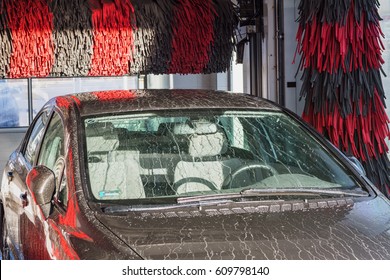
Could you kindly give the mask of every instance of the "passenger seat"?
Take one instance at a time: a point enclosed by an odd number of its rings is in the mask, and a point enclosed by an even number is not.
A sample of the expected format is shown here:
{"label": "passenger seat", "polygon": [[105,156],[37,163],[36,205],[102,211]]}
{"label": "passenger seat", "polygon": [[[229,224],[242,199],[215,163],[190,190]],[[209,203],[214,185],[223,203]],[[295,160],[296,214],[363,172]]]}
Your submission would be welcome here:
{"label": "passenger seat", "polygon": [[87,142],[89,178],[93,196],[97,199],[105,200],[114,199],[131,199],[144,198],[145,194],[140,175],[139,159],[139,155],[134,154],[131,157],[129,152],[115,150],[119,145],[118,135],[113,133],[113,129],[110,129],[110,125],[106,125],[97,129],[93,127],[87,127],[86,131],[87,137]]}

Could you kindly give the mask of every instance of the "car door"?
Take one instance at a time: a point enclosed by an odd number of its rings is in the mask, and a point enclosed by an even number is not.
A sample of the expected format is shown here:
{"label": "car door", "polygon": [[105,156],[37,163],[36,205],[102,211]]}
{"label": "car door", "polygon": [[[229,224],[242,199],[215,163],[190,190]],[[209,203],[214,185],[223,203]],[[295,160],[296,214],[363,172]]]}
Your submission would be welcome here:
{"label": "car door", "polygon": [[[50,258],[66,258],[65,254],[62,253],[69,248],[65,245],[67,242],[64,238],[63,233],[67,230],[58,224],[59,216],[66,214],[68,195],[68,187],[66,175],[65,144],[65,132],[63,123],[59,113],[55,111],[51,119],[41,144],[39,155],[37,161],[37,165],[43,165],[53,171],[55,178],[55,190],[53,194],[52,203],[50,211],[42,216],[40,221],[45,229],[42,234],[45,238],[45,248],[46,252]],[[38,258],[42,258],[45,255],[42,255]]]}

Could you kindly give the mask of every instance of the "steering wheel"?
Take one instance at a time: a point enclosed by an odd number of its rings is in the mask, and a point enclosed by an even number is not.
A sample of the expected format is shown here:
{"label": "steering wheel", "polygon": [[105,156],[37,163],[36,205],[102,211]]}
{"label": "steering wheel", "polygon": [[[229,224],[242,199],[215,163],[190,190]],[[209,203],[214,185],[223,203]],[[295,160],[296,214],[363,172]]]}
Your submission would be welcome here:
{"label": "steering wheel", "polygon": [[174,183],[172,188],[176,194],[180,186],[186,183],[198,183],[204,185],[210,189],[211,190],[217,190],[217,186],[212,182],[208,180],[202,178],[196,177],[186,177],[179,180]]}
{"label": "steering wheel", "polygon": [[259,164],[253,163],[255,164],[246,164],[240,167],[231,174],[225,180],[223,184],[223,189],[227,189],[231,188],[231,185],[235,178],[240,174],[249,170],[256,169],[264,169],[268,171],[270,175],[266,177],[274,176],[272,175],[278,174],[277,170],[273,167],[268,165],[263,164]]}

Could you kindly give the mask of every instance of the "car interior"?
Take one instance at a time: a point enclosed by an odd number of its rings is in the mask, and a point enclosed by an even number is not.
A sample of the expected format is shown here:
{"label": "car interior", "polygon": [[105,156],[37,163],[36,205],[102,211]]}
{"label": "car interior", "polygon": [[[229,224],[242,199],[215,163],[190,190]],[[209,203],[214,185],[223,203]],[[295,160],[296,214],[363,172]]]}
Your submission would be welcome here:
{"label": "car interior", "polygon": [[[222,128],[216,124],[203,120],[197,120],[190,123],[161,123],[156,133],[148,132],[129,132],[122,128],[116,128],[110,123],[94,123],[86,126],[89,180],[92,187],[92,193],[96,199],[132,199],[150,197],[176,195],[199,192],[217,191],[227,187],[230,183],[232,173],[244,164],[256,162],[252,154],[246,158],[238,157],[239,151],[229,146],[226,135]],[[250,178],[250,172],[243,172],[239,177],[242,182],[247,184],[256,178]],[[252,171],[252,176],[266,176],[263,170],[259,169]],[[247,152],[241,152],[241,156],[251,154]]]}

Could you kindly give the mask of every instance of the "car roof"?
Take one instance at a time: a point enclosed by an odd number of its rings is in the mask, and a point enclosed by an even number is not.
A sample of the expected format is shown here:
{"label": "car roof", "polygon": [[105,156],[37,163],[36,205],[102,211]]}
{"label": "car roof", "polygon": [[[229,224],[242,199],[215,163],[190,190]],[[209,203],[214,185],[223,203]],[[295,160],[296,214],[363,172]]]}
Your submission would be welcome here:
{"label": "car roof", "polygon": [[[134,111],[178,110],[183,109],[254,109],[281,110],[278,106],[268,101],[245,94],[233,93],[224,91],[202,90],[169,90],[171,89],[159,90],[148,89],[146,90],[118,90],[100,91],[72,94],[65,97],[73,100],[73,104],[77,105],[81,116],[85,116]],[[57,97],[58,99],[64,97]]]}

